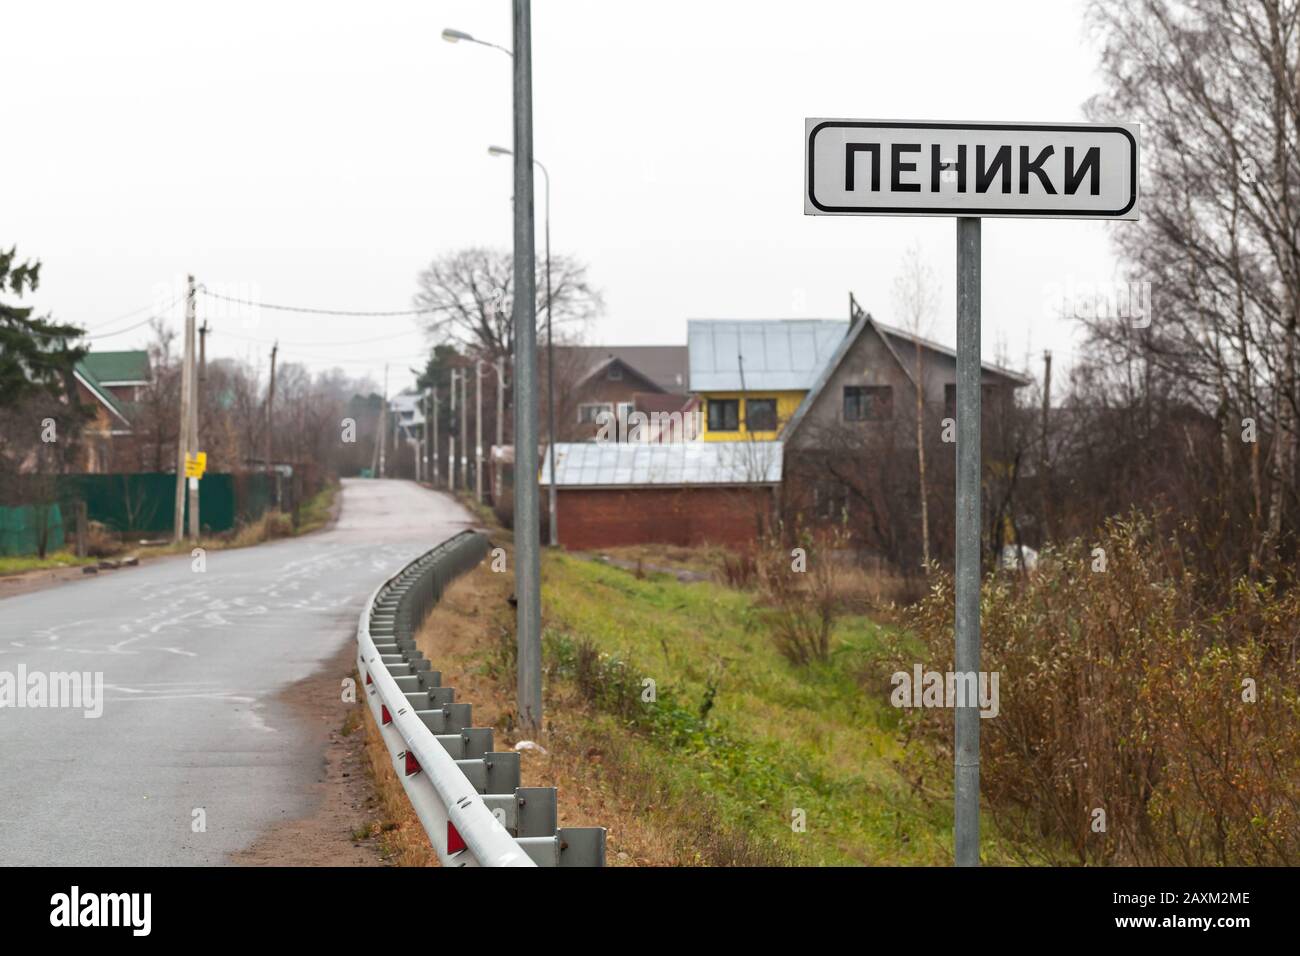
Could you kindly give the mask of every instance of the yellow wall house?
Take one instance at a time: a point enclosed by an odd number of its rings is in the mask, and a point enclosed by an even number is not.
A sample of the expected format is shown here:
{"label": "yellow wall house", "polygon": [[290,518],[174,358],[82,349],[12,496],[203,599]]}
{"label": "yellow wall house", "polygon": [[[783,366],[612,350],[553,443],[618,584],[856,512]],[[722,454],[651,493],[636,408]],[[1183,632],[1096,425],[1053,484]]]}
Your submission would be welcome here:
{"label": "yellow wall house", "polygon": [[702,441],[777,440],[850,328],[845,320],[692,320],[687,321],[691,391],[701,399]]}

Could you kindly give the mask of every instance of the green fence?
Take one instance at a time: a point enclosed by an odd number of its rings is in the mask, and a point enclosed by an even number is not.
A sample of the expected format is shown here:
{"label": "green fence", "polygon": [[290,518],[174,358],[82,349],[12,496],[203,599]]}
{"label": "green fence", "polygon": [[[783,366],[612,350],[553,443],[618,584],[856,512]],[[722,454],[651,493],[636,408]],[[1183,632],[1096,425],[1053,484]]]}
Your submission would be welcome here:
{"label": "green fence", "polygon": [[57,503],[39,508],[31,505],[16,507],[0,507],[0,556],[24,556],[38,553],[41,522],[41,512],[44,512],[46,526],[48,533],[46,544],[47,553],[61,549],[65,543],[62,512]]}
{"label": "green fence", "polygon": [[[65,480],[64,499],[85,499],[89,519],[99,522],[116,531],[162,536],[172,534],[176,485],[176,475],[161,473],[68,476]],[[270,503],[272,479],[264,474],[233,474],[207,473],[199,484],[199,506],[201,526],[204,533],[222,533],[260,517]]]}
{"label": "green fence", "polygon": [[[18,505],[0,508],[0,556],[23,556],[39,553],[40,512],[45,513],[48,530],[47,553],[65,547],[64,514],[75,515],[75,501],[85,500],[88,520],[101,523],[116,533],[161,538],[172,535],[176,484],[176,475],[164,473],[67,475],[58,478],[51,505]],[[199,483],[201,529],[204,534],[222,534],[259,518],[271,505],[276,476],[259,473],[242,474],[208,473]],[[287,509],[297,502],[303,479],[300,475],[296,481],[281,478],[278,496]],[[31,489],[26,501],[51,491]],[[25,500],[20,489],[16,500]],[[66,539],[70,540],[73,532],[69,527]],[[186,494],[186,518],[188,522],[188,498]]]}

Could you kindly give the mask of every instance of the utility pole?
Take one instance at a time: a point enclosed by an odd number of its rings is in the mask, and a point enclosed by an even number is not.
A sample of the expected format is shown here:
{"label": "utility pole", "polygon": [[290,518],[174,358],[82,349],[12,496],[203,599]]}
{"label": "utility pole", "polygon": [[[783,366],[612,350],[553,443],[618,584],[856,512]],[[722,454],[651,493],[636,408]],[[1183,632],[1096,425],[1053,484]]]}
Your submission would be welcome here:
{"label": "utility pole", "polygon": [[542,726],[540,558],[538,480],[537,382],[535,308],[536,298],[531,67],[531,23],[530,0],[513,0],[514,198],[514,357],[515,421],[514,516],[516,539],[517,684],[519,720],[524,729],[532,731]]}
{"label": "utility pole", "polygon": [[[190,454],[195,455],[200,451],[198,428],[199,378],[196,369],[192,367],[190,377],[190,394],[187,445]],[[195,477],[187,479],[189,512],[188,519],[188,536],[192,542],[197,542],[200,532],[199,493],[199,478]],[[187,333],[190,340],[190,361],[192,366],[195,361],[194,351],[197,296],[194,291],[194,280],[192,275],[187,277],[190,291],[187,301]]]}
{"label": "utility pole", "polygon": [[206,336],[210,330],[206,317],[203,325],[198,329],[199,335],[199,394],[202,395],[204,386],[206,382]]}
{"label": "utility pole", "polygon": [[460,399],[461,421],[460,426],[461,446],[460,469],[460,478],[461,486],[464,490],[469,491],[468,469],[469,447],[468,419],[467,415],[468,405],[467,385],[468,381],[468,368],[461,369],[460,380],[461,390]]}
{"label": "utility pole", "polygon": [[1050,489],[1049,470],[1050,466],[1049,451],[1049,420],[1050,416],[1052,355],[1050,351],[1045,351],[1043,356],[1044,373],[1041,421],[1041,447],[1039,469],[1039,478],[1042,519],[1042,533],[1043,543],[1047,541],[1050,531]]}
{"label": "utility pole", "polygon": [[552,326],[552,298],[550,242],[550,187],[549,172],[542,166],[545,185],[545,275],[546,293],[548,420],[548,451],[550,478],[548,489],[548,531],[549,543],[552,548],[558,547],[557,493],[555,475],[556,412],[556,387],[554,379],[554,348]]}
{"label": "utility pole", "polygon": [[431,472],[432,479],[431,483],[436,489],[439,479],[439,463],[440,451],[438,434],[439,398],[435,381],[430,390],[430,400],[432,408],[432,420],[433,430]]}
{"label": "utility pole", "polygon": [[504,369],[504,361],[499,358],[495,364],[497,376],[497,408],[496,431],[496,446],[504,446],[504,426],[505,422],[504,401],[505,386]]}
{"label": "utility pole", "polygon": [[180,392],[181,404],[177,436],[177,469],[174,508],[174,542],[179,543],[183,538],[185,531],[186,478],[185,474],[188,449],[190,412],[189,406],[192,395],[191,378],[192,374],[193,340],[191,317],[193,313],[195,293],[193,279],[191,275],[187,280],[187,290],[184,346],[181,375],[182,379]]}
{"label": "utility pole", "polygon": [[476,360],[475,367],[476,377],[475,461],[474,466],[476,499],[481,505],[483,498],[482,463],[483,458],[482,437],[482,423],[483,403],[482,386],[483,364],[482,360]]}
{"label": "utility pole", "polygon": [[457,394],[456,390],[457,370],[453,367],[450,371],[450,417],[448,467],[448,491],[455,491],[455,479],[457,467],[456,460],[456,426]]}
{"label": "utility pole", "polygon": [[[270,372],[267,403],[265,453],[268,482],[272,473],[272,459],[273,447],[272,443],[273,421],[273,407],[276,373],[276,361],[278,349],[278,342],[276,342],[271,350],[270,363]],[[278,494],[274,499],[275,505],[279,505]]]}
{"label": "utility pole", "polygon": [[386,363],[385,368],[384,388],[380,422],[379,469],[378,474],[380,478],[386,478],[386,460],[388,425],[388,367]]}

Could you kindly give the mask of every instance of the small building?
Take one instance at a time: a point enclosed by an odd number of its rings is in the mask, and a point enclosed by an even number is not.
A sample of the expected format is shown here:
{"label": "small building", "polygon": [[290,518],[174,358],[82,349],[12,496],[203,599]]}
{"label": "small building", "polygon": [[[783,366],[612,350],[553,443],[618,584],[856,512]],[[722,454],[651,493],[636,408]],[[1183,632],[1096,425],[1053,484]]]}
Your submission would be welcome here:
{"label": "small building", "polygon": [[[824,448],[830,435],[837,432],[848,438],[903,425],[902,435],[914,437],[917,390],[924,408],[942,412],[932,424],[955,416],[956,354],[951,348],[877,321],[870,314],[858,311],[844,336],[817,374],[788,422],[785,437],[790,450]],[[1000,413],[1017,389],[1033,383],[1031,379],[1017,372],[984,362],[981,369],[982,404],[986,413]]]}
{"label": "small building", "polygon": [[[684,346],[557,346],[555,350],[556,412],[557,437],[561,441],[623,440],[633,413],[639,412],[649,417],[680,413],[689,400],[687,393],[688,351]],[[548,390],[544,380],[539,391],[541,420],[546,422]],[[539,370],[545,373],[547,354],[543,348],[539,353]],[[618,424],[617,430],[610,429],[608,423]]]}
{"label": "small building", "polygon": [[152,384],[152,370],[148,352],[140,350],[126,351],[90,351],[73,369],[79,403],[93,409],[94,414],[83,430],[84,456],[81,468],[86,473],[140,470],[134,442],[133,420],[138,416],[138,403]]}
{"label": "small building", "polygon": [[[880,322],[857,309],[849,330],[788,422],[782,437],[787,456],[782,493],[782,514],[789,526],[834,524],[849,528],[857,547],[905,568],[917,567],[925,550],[921,532],[920,456],[918,434],[924,450],[929,544],[935,554],[945,551],[951,542],[939,532],[953,528],[947,496],[935,492],[950,487],[955,475],[956,359],[953,349]],[[1032,383],[1023,374],[985,362],[981,370],[984,461],[990,469],[1008,469],[1007,440],[1014,432],[1016,390]]]}
{"label": "small building", "polygon": [[[651,543],[691,546],[715,544],[734,549],[748,548],[770,527],[782,475],[783,453],[781,442],[742,442],[612,443],[565,443],[556,445],[557,518],[560,544],[569,551]],[[546,455],[542,458],[543,503],[552,480]]]}
{"label": "small building", "polygon": [[700,402],[702,429],[700,436],[704,441],[776,441],[850,329],[845,320],[810,319],[790,320],[692,320],[687,321],[691,389]]}

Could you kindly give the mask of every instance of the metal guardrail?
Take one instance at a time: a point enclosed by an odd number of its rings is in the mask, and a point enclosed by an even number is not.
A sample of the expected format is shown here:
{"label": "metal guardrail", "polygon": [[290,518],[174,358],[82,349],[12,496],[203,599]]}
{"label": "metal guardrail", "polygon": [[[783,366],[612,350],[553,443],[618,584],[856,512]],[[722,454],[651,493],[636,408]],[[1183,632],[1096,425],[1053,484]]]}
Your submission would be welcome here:
{"label": "metal guardrail", "polygon": [[361,612],[357,633],[357,667],[371,712],[382,733],[397,774],[443,866],[604,866],[606,829],[598,827],[557,828],[557,790],[551,787],[520,787],[520,756],[516,751],[493,752],[493,728],[471,726],[471,704],[456,701],[454,688],[441,686],[441,675],[415,646],[416,632],[451,581],[479,564],[491,549],[487,537],[465,530],[432,549],[376,589]]}

